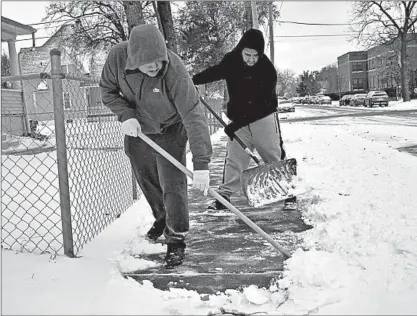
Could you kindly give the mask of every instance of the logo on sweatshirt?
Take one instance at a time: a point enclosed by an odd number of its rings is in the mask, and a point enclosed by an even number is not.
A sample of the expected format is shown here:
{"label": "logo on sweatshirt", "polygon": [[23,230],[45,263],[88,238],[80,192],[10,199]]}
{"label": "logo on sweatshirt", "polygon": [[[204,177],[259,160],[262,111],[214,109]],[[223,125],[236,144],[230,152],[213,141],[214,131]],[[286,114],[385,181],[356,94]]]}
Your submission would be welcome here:
{"label": "logo on sweatshirt", "polygon": [[154,87],[153,92],[160,92],[160,89],[156,88],[155,89]]}

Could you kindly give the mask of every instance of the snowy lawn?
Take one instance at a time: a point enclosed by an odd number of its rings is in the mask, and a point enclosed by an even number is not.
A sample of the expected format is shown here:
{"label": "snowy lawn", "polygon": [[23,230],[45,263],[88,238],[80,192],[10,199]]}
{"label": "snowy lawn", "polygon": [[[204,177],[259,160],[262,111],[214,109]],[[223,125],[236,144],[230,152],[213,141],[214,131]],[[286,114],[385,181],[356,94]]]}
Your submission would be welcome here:
{"label": "snowy lawn", "polygon": [[[95,239],[86,245],[78,259],[19,253],[2,250],[2,314],[128,314],[165,315],[169,314],[206,315],[210,312],[219,312],[220,307],[248,313],[261,312],[272,315],[285,314],[417,314],[417,278],[417,197],[416,193],[417,157],[398,151],[392,142],[388,144],[383,137],[372,140],[362,136],[365,131],[397,135],[411,144],[417,144],[417,128],[410,126],[402,128],[384,124],[360,125],[355,118],[333,119],[331,124],[288,123],[281,126],[288,153],[299,161],[299,174],[303,182],[314,189],[310,194],[318,201],[303,216],[314,228],[303,233],[305,250],[298,249],[287,262],[283,280],[267,289],[257,289],[254,285],[241,292],[231,291],[207,297],[195,292],[175,289],[165,292],[155,289],[150,282],[142,285],[130,279],[123,279],[119,272],[148,266],[155,263],[133,258],[130,254],[141,252],[149,253],[160,252],[162,246],[149,244],[142,238],[152,221],[150,208],[142,198]],[[218,142],[221,131],[213,136],[213,142]]]}

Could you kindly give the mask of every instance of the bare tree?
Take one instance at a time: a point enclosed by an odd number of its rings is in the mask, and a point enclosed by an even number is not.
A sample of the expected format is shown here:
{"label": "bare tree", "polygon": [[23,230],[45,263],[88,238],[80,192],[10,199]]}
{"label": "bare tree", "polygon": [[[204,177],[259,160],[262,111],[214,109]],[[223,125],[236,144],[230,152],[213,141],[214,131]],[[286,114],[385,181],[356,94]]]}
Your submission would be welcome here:
{"label": "bare tree", "polygon": [[349,91],[350,89],[349,81],[347,79],[340,70],[341,69],[337,69],[336,78],[336,89],[339,95],[339,100],[342,96],[342,93],[345,91]]}
{"label": "bare tree", "polygon": [[285,69],[283,70],[277,69],[277,93],[279,96],[283,96],[295,94],[296,82],[297,81],[295,73],[291,70],[289,69]]}
{"label": "bare tree", "polygon": [[407,42],[410,38],[410,33],[415,33],[415,27],[417,20],[417,1],[360,1],[353,3],[353,16],[351,30],[356,33],[355,39],[369,48],[370,47],[380,45],[390,45],[399,41],[400,47],[400,57],[401,89],[404,102],[410,100],[409,84],[407,64]]}
{"label": "bare tree", "polygon": [[64,23],[75,24],[72,33],[61,40],[66,46],[76,48],[78,54],[84,54],[93,52],[98,49],[112,46],[122,41],[128,40],[129,34],[129,30],[134,26],[146,21],[150,21],[154,19],[154,13],[148,1],[79,1],[59,2],[51,2],[46,9],[46,16],[42,21],[53,22],[56,26],[56,22],[65,21]]}
{"label": "bare tree", "polygon": [[1,76],[9,76],[11,75],[10,66],[10,60],[8,55],[4,52],[2,52],[1,59]]}

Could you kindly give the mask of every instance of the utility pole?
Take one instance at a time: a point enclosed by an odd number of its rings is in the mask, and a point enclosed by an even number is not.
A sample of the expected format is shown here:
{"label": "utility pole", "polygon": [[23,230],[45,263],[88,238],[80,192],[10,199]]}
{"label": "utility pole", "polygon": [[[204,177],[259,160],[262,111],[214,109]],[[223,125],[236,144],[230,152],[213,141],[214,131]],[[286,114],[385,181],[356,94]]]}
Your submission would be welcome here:
{"label": "utility pole", "polygon": [[274,41],[273,22],[273,16],[272,12],[273,6],[273,2],[272,0],[269,4],[269,25],[270,49],[270,58],[273,65],[275,65],[274,60]]}
{"label": "utility pole", "polygon": [[257,11],[256,2],[255,0],[251,0],[252,17],[253,27],[253,28],[258,29],[259,29],[258,16]]}

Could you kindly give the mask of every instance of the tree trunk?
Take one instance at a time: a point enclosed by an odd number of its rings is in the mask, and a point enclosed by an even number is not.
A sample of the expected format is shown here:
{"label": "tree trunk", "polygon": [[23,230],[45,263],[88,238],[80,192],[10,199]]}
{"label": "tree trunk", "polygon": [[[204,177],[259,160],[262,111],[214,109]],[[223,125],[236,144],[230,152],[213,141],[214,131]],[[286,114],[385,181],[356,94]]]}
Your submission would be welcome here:
{"label": "tree trunk", "polygon": [[251,4],[252,20],[252,27],[256,29],[259,29],[258,17],[257,10],[256,0],[251,0]]}
{"label": "tree trunk", "polygon": [[130,32],[133,27],[141,24],[145,24],[145,21],[143,15],[142,8],[141,3],[142,5],[142,1],[123,1],[123,4],[127,19],[129,34],[130,36]]}
{"label": "tree trunk", "polygon": [[245,13],[244,18],[245,23],[243,24],[243,28],[242,33],[246,32],[248,30],[253,27],[252,12],[251,6],[251,2],[245,0],[244,5],[245,8],[244,15]]}
{"label": "tree trunk", "polygon": [[157,9],[157,1],[152,1],[152,5],[157,19],[158,25],[159,28],[161,32],[163,32],[163,28],[161,22],[160,16]]}
{"label": "tree trunk", "polygon": [[177,44],[175,35],[174,30],[173,18],[172,17],[170,2],[168,1],[158,1],[157,4],[157,9],[161,22],[163,34],[165,38],[167,44],[167,48],[176,53],[177,53]]}
{"label": "tree trunk", "polygon": [[408,75],[408,68],[406,63],[407,53],[407,33],[402,33],[401,36],[401,54],[400,58],[401,76],[401,90],[403,101],[404,102],[410,101],[410,96],[408,84],[409,84]]}

